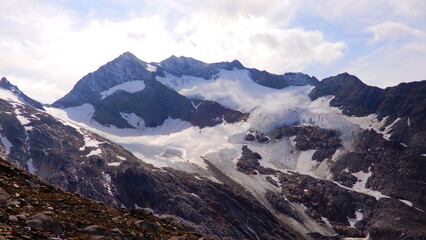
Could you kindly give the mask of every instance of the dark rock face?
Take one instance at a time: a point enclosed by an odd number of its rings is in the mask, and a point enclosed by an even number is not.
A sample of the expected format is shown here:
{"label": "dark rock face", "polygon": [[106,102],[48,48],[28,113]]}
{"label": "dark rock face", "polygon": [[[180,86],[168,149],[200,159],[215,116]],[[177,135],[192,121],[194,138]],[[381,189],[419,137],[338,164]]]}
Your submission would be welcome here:
{"label": "dark rock face", "polygon": [[410,200],[417,208],[426,209],[426,203],[424,197],[426,193],[426,187],[424,183],[426,179],[424,172],[426,169],[425,157],[414,153],[417,152],[416,148],[407,148],[396,142],[384,140],[381,135],[372,130],[361,133],[354,151],[343,156],[338,160],[332,169],[336,180],[341,180],[345,168],[351,173],[362,171],[366,172],[371,171],[372,175],[368,180],[367,187],[378,191],[393,198]]}
{"label": "dark rock face", "polygon": [[248,175],[257,175],[257,173],[271,175],[276,173],[277,171],[273,169],[260,166],[259,160],[263,159],[262,158],[259,154],[250,150],[247,146],[248,145],[244,145],[242,148],[242,155],[240,159],[238,159],[238,161],[236,165],[237,166],[237,170],[244,173]]}
{"label": "dark rock face", "polygon": [[283,75],[278,75],[269,73],[265,71],[260,71],[256,69],[249,69],[250,73],[250,77],[257,83],[264,86],[277,89],[281,89],[290,86],[317,85],[318,81],[315,77],[311,77],[305,74],[299,73],[287,73]]}
{"label": "dark rock face", "polygon": [[424,120],[426,117],[426,81],[406,83],[402,83],[397,86],[384,89],[368,86],[361,82],[357,77],[344,73],[336,76],[327,78],[318,83],[309,95],[312,101],[322,96],[331,95],[335,96],[329,105],[341,108],[346,115],[364,116],[375,112],[381,118],[388,116],[387,124],[391,124],[397,118],[409,117],[411,125],[416,129],[425,130]]}
{"label": "dark rock face", "polygon": [[[258,202],[254,197],[241,192],[239,190],[228,185],[219,184],[211,181],[199,180],[192,175],[179,171],[171,169],[167,169],[169,173],[153,172],[143,172],[142,168],[137,168],[133,166],[129,166],[124,170],[112,175],[113,181],[115,181],[119,190],[120,198],[125,200],[125,205],[132,206],[136,203],[138,205],[147,206],[153,209],[157,212],[164,212],[179,216],[186,221],[192,222],[198,226],[205,233],[209,235],[226,236],[236,239],[256,239],[256,235],[262,239],[295,239],[294,235],[290,233],[281,226],[273,215]],[[254,230],[255,234],[249,230]]]}
{"label": "dark rock face", "polygon": [[414,240],[426,239],[426,229],[425,227],[426,213],[415,209],[395,199],[381,198],[379,202],[380,206],[379,210],[374,215],[370,223],[370,231],[369,229],[370,238],[375,240],[396,239],[407,240],[416,239]]}
{"label": "dark rock face", "polygon": [[366,85],[356,77],[345,73],[336,76],[327,78],[320,81],[310,93],[309,96],[312,101],[322,96],[332,95],[336,97],[330,102],[331,106],[341,107],[345,106],[342,110],[345,115],[349,115],[364,116],[372,113],[371,109],[377,107],[377,99],[382,90],[376,87],[371,87]]}
{"label": "dark rock face", "polygon": [[262,133],[255,131],[251,131],[245,136],[244,140],[249,142],[254,141],[258,142],[259,143],[266,144],[270,142],[270,137]]}
{"label": "dark rock face", "polygon": [[244,67],[239,61],[235,60],[231,62],[225,62],[209,64],[205,63],[189,57],[185,57],[181,56],[181,57],[172,56],[167,59],[162,61],[158,64],[167,72],[179,77],[185,75],[204,78],[204,79],[209,80],[213,78],[218,73],[220,69],[231,70],[234,68],[243,69]]}
{"label": "dark rock face", "polygon": [[271,203],[274,208],[274,209],[291,217],[299,222],[303,223],[302,219],[298,216],[297,212],[290,206],[288,201],[283,197],[283,195],[269,191],[265,194],[266,199]]}
{"label": "dark rock face", "polygon": [[252,151],[245,145],[242,148],[242,155],[240,159],[238,159],[237,166],[237,170],[242,172],[246,174],[251,174],[255,175],[257,174],[256,170],[259,168],[260,164],[258,161],[263,158],[257,153]]}
{"label": "dark rock face", "polygon": [[44,110],[43,105],[39,102],[31,98],[26,95],[21,91],[20,91],[18,87],[12,84],[4,77],[0,79],[0,87],[5,89],[9,90],[15,94],[21,99],[29,105],[30,105],[41,110]]}
{"label": "dark rock face", "polygon": [[292,136],[296,136],[294,140],[296,143],[296,148],[301,151],[304,151],[309,149],[313,149],[317,150],[314,154],[312,159],[320,162],[327,158],[331,158],[331,157],[340,146],[341,148],[341,142],[336,133],[330,130],[322,129],[317,127],[309,126],[284,126],[279,129],[276,139],[280,139],[284,136],[288,137]]}
{"label": "dark rock face", "polygon": [[234,123],[248,120],[249,114],[247,113],[243,113],[232,109],[226,108],[219,104],[213,101],[201,100],[193,100],[193,105],[197,106],[196,109],[193,109],[190,114],[187,121],[191,122],[191,124],[195,126],[201,127],[199,128],[216,126],[216,125],[224,123]]}
{"label": "dark rock face", "polygon": [[[88,199],[78,194],[71,193],[48,184],[39,178],[13,167],[0,158],[0,196],[7,196],[4,201],[0,202],[0,228],[3,239],[106,239],[171,239],[176,236],[185,239],[199,239],[201,235],[190,233],[173,224],[156,217],[144,210],[136,210],[114,209]],[[151,227],[140,227],[142,226],[153,226]]]}
{"label": "dark rock face", "polygon": [[235,110],[229,109],[213,101],[194,100],[192,104],[190,100],[155,80],[147,84],[146,89],[142,91],[134,93],[124,92],[117,92],[107,97],[103,100],[95,104],[95,112],[92,118],[103,125],[113,125],[119,128],[134,128],[121,115],[121,113],[133,113],[142,118],[146,127],[156,127],[162,125],[166,119],[170,118],[175,119],[179,119],[190,122],[192,125],[201,127],[214,126],[226,122],[230,123],[237,122],[247,119],[248,115]]}
{"label": "dark rock face", "polygon": [[291,174],[285,174],[283,173],[279,175],[280,184],[282,184],[283,194],[291,201],[302,203],[315,212],[312,212],[313,217],[321,215],[329,219],[329,221],[339,226],[343,229],[349,227],[348,217],[355,218],[355,211],[361,211],[363,214],[363,219],[357,223],[358,225],[358,235],[362,235],[365,228],[366,221],[372,217],[374,212],[377,207],[377,202],[375,198],[370,196],[344,189],[333,183],[323,180],[319,180],[309,176],[295,173]]}
{"label": "dark rock face", "polygon": [[95,105],[95,112],[92,118],[103,125],[113,125],[119,128],[133,128],[133,126],[129,125],[125,119],[123,119],[120,113],[134,113],[144,119],[146,127],[155,127],[161,125],[169,117],[176,119],[186,119],[194,109],[189,99],[168,88],[158,81],[151,81],[143,91],[133,93],[125,92],[123,91],[109,96]]}

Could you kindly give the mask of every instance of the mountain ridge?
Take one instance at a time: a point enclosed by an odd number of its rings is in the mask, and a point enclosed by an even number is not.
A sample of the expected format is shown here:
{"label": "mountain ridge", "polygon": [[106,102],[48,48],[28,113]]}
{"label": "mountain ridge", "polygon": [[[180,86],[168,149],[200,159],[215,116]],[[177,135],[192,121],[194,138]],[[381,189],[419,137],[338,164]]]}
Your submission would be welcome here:
{"label": "mountain ridge", "polygon": [[8,80],[4,77],[2,77],[0,81],[0,88],[3,88],[11,91],[28,104],[32,106],[41,110],[44,110],[43,105],[39,102],[29,97],[20,90],[19,89],[16,85],[14,85]]}
{"label": "mountain ridge", "polygon": [[[139,63],[132,54],[126,53],[118,59],[125,64],[112,63],[112,68],[92,73],[92,82],[103,81],[105,71],[117,75],[116,79],[92,89],[93,101],[74,102],[80,106],[59,108],[46,107],[47,112],[43,114],[24,104],[17,98],[0,100],[1,152],[13,164],[39,175],[55,184],[116,207],[136,208],[141,207],[148,208],[189,230],[209,236],[228,237],[232,239],[342,239],[356,238],[371,239],[425,239],[426,204],[424,200],[426,176],[426,133],[423,127],[425,111],[424,105],[426,81],[404,84],[384,89],[368,86],[355,76],[345,73],[314,82],[297,73],[287,74],[287,80],[282,80],[283,76],[246,68],[218,69],[233,63],[207,64],[191,58],[173,56],[168,60],[176,63],[164,67],[157,63]],[[135,79],[138,72],[150,72],[151,79]],[[230,120],[234,113],[241,117]],[[253,72],[260,77],[253,79]]]}

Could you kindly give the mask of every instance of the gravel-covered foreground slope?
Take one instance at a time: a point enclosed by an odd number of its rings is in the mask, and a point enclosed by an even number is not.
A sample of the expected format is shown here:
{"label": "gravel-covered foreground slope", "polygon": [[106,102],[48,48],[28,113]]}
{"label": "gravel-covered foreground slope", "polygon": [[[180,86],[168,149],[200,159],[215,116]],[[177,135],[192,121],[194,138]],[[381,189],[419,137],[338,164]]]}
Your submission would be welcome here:
{"label": "gravel-covered foreground slope", "polygon": [[200,239],[201,235],[190,233],[167,221],[154,216],[148,210],[137,210],[115,209],[89,199],[79,194],[72,193],[46,183],[37,177],[14,167],[0,158],[0,239],[189,239]]}

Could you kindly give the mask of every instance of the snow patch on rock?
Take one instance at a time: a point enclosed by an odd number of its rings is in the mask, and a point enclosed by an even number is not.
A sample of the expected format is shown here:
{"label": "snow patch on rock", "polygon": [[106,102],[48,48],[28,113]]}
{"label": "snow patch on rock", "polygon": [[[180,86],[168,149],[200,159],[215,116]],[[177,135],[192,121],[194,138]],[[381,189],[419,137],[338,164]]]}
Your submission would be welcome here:
{"label": "snow patch on rock", "polygon": [[116,167],[120,166],[121,162],[113,162],[111,163],[107,163],[108,166],[112,166]]}
{"label": "snow patch on rock", "polygon": [[107,189],[108,195],[109,193],[112,197],[113,196],[111,184],[111,176],[107,173],[102,172],[102,176],[104,181],[103,184],[103,186]]}
{"label": "snow patch on rock", "polygon": [[157,67],[151,64],[147,64],[147,68],[146,69],[151,72],[156,72],[157,68]]}
{"label": "snow patch on rock", "polygon": [[88,157],[96,155],[100,155],[102,152],[102,151],[99,147],[98,149],[93,150],[88,154],[84,156]]}
{"label": "snow patch on rock", "polygon": [[411,201],[400,199],[398,199],[398,200],[411,207],[413,207],[413,203]]}
{"label": "snow patch on rock", "polygon": [[372,174],[371,170],[366,173],[362,171],[359,172],[355,173],[352,173],[352,175],[356,177],[358,180],[354,185],[352,188],[353,190],[375,197],[377,201],[378,200],[381,198],[390,198],[390,197],[379,192],[371,189],[366,188],[366,184],[368,180],[368,179]]}
{"label": "snow patch on rock", "polygon": [[361,221],[363,219],[363,215],[362,212],[361,212],[357,210],[355,212],[355,218],[349,218],[349,217],[347,218],[351,228],[355,228],[355,224],[359,221]]}
{"label": "snow patch on rock", "polygon": [[114,93],[114,92],[118,90],[122,90],[130,93],[134,93],[145,89],[145,82],[142,80],[138,81],[133,81],[125,82],[121,84],[115,86],[107,90],[100,92],[101,98],[102,99],[103,99]]}
{"label": "snow patch on rock", "polygon": [[33,160],[31,157],[26,163],[27,168],[29,173],[34,174],[36,174],[37,170],[34,166],[33,164]]}
{"label": "snow patch on rock", "polygon": [[11,150],[11,149],[13,146],[13,144],[9,141],[7,137],[6,137],[1,134],[0,135],[0,139],[2,144],[5,148],[6,154],[10,154]]}

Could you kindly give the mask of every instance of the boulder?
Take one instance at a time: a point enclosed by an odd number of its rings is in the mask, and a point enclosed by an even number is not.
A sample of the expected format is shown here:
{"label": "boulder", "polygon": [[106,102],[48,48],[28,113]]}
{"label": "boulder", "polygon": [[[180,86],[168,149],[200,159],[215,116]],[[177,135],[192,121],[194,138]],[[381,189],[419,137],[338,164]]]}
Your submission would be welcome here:
{"label": "boulder", "polygon": [[1,188],[0,189],[0,204],[5,204],[10,197],[10,195],[5,191]]}
{"label": "boulder", "polygon": [[35,230],[42,231],[50,232],[55,234],[58,235],[62,234],[63,231],[59,223],[55,222],[52,217],[54,216],[54,213],[50,212],[43,212],[45,213],[40,213],[27,218],[26,223],[30,228]]}

